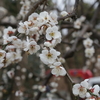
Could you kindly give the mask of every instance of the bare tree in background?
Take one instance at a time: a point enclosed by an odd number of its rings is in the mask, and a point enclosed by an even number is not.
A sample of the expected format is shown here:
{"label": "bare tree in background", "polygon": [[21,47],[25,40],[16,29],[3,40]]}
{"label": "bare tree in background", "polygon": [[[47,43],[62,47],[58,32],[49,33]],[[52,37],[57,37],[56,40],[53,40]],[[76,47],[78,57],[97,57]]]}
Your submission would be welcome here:
{"label": "bare tree in background", "polygon": [[[100,75],[99,70],[100,72],[100,0],[94,0],[94,3],[92,4],[85,3],[84,0],[75,0],[75,4],[73,6],[70,2],[70,0],[61,0],[64,7],[62,11],[57,5],[58,0],[5,0],[1,1],[0,8],[0,69],[0,100],[51,100],[55,99],[62,100],[100,100],[99,92],[100,94],[99,85],[99,80],[90,85],[86,86],[89,82],[89,80],[84,80],[94,77],[99,77]],[[75,86],[79,86],[78,88]],[[94,87],[91,86],[94,85]]]}

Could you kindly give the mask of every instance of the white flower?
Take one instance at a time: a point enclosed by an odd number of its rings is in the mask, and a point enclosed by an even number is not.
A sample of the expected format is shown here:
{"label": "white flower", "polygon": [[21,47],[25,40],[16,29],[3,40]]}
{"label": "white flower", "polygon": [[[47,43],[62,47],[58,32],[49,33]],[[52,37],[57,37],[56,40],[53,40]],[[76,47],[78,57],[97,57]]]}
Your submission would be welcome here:
{"label": "white flower", "polygon": [[21,79],[24,80],[25,80],[26,76],[25,75],[21,75]]}
{"label": "white flower", "polygon": [[58,57],[58,61],[62,63],[65,63],[66,62],[64,58],[60,57],[59,59]]}
{"label": "white flower", "polygon": [[38,21],[38,25],[40,26],[44,24],[45,24],[51,20],[51,18],[49,14],[47,13],[49,12],[44,11],[43,13],[42,11],[37,19]]}
{"label": "white flower", "polygon": [[44,42],[44,46],[51,48],[55,47],[57,44],[61,42],[61,38],[57,38],[59,39],[55,39],[48,41]]}
{"label": "white flower", "polygon": [[52,47],[52,43],[48,41],[46,41],[45,43],[44,41],[44,46],[48,47]]}
{"label": "white flower", "polygon": [[28,13],[30,6],[31,2],[27,0],[23,0],[25,1],[21,1],[22,6],[20,11],[20,15],[24,18],[27,13]]}
{"label": "white flower", "polygon": [[54,63],[57,58],[58,55],[59,57],[60,53],[61,52],[59,52],[54,49],[49,49],[51,50],[43,50],[41,55],[40,53],[40,58],[43,63],[46,64],[50,64]]}
{"label": "white flower", "polygon": [[21,70],[24,74],[27,70],[27,69],[23,67]]}
{"label": "white flower", "polygon": [[0,60],[4,59],[6,52],[4,50],[0,49]]}
{"label": "white flower", "polygon": [[20,22],[19,25],[20,25],[18,29],[18,32],[21,33],[27,34],[28,30],[28,26],[27,22],[23,22],[25,23]]}
{"label": "white flower", "polygon": [[51,19],[49,23],[52,25],[58,24],[58,22],[57,18],[58,18],[57,14],[51,12],[50,15]]}
{"label": "white flower", "polygon": [[9,28],[4,29],[3,42],[3,44],[7,44],[9,42],[8,37],[9,39],[9,36],[13,35],[15,31],[16,30],[11,27],[7,27]]}
{"label": "white flower", "polygon": [[33,84],[32,89],[38,89],[38,85],[34,85]]}
{"label": "white flower", "polygon": [[28,21],[32,21],[34,23],[38,22],[37,21],[38,16],[39,17],[38,13],[34,13],[32,14],[28,17]]}
{"label": "white flower", "polygon": [[99,100],[94,97],[90,97],[85,99],[86,100]]}
{"label": "white flower", "polygon": [[58,83],[54,82],[52,82],[51,81],[50,86],[54,88],[58,87]]}
{"label": "white flower", "polygon": [[99,96],[100,87],[98,85],[94,85],[93,88],[90,89],[90,90],[94,95]]}
{"label": "white flower", "polygon": [[13,59],[14,55],[14,52],[7,52],[6,55],[5,63],[6,61],[5,66],[6,67],[14,61],[14,57]]}
{"label": "white flower", "polygon": [[76,96],[80,95],[79,96],[79,97],[84,98],[86,97],[87,90],[89,87],[89,85],[88,80],[85,80],[83,81],[79,84],[75,84],[72,89],[73,94]]}
{"label": "white flower", "polygon": [[10,52],[15,50],[15,46],[13,45],[8,45],[7,47],[6,45],[6,50],[8,50]]}
{"label": "white flower", "polygon": [[21,61],[22,59],[21,53],[20,49],[16,49],[16,53],[15,51],[13,54],[14,63],[17,63]]}
{"label": "white flower", "polygon": [[31,54],[36,53],[40,48],[39,44],[38,46],[37,43],[35,41],[31,41],[28,46],[28,53]]}
{"label": "white flower", "polygon": [[86,17],[82,15],[79,19],[81,22],[84,22],[86,18]]}
{"label": "white flower", "polygon": [[29,33],[30,37],[36,41],[40,40],[39,39],[39,35],[40,37],[38,30],[38,28],[36,27],[29,29]]}
{"label": "white flower", "polygon": [[15,39],[17,40],[12,40],[12,44],[17,48],[22,48],[22,41],[19,39]]}
{"label": "white flower", "polygon": [[57,92],[57,89],[55,87],[53,90],[52,88],[50,92],[53,93]]}
{"label": "white flower", "polygon": [[23,96],[23,92],[19,90],[15,92],[15,96]]}
{"label": "white flower", "polygon": [[60,14],[62,17],[69,15],[68,14],[66,11],[62,11]]}
{"label": "white flower", "polygon": [[38,86],[38,88],[41,92],[45,92],[46,90],[46,86],[40,86],[42,85]]}
{"label": "white flower", "polygon": [[88,98],[92,96],[91,95],[88,91],[86,94],[87,99]]}
{"label": "white flower", "polygon": [[53,75],[58,76],[65,76],[66,74],[66,70],[62,67],[60,62],[56,62],[55,61],[54,66],[50,66],[50,68],[53,68],[51,72]]}
{"label": "white flower", "polygon": [[74,28],[79,29],[81,28],[81,22],[78,18],[74,23]]}
{"label": "white flower", "polygon": [[12,79],[14,76],[14,70],[11,70],[7,72],[8,77]]}
{"label": "white flower", "polygon": [[33,73],[29,73],[28,76],[28,78],[32,78],[33,77]]}
{"label": "white flower", "polygon": [[46,39],[48,40],[52,40],[52,37],[54,39],[61,38],[61,34],[58,30],[58,27],[56,26],[52,26],[54,27],[48,27],[46,31]]}
{"label": "white flower", "polygon": [[9,26],[9,27],[4,29],[4,36],[9,36],[14,34],[15,30],[14,28],[13,30],[13,28]]}
{"label": "white flower", "polygon": [[93,43],[93,42],[94,41],[89,38],[87,38],[87,39],[83,41],[84,46],[87,47],[91,47]]}
{"label": "white flower", "polygon": [[91,58],[95,52],[95,51],[94,47],[90,47],[92,48],[86,48],[85,51],[85,55],[86,57]]}

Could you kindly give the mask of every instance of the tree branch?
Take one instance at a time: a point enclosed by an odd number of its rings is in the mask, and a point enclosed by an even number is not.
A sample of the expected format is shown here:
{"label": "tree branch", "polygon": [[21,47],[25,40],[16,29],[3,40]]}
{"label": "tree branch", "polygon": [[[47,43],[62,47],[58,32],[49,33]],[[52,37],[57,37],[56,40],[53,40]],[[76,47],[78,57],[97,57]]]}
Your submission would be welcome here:
{"label": "tree branch", "polygon": [[93,28],[95,26],[97,17],[98,17],[98,13],[100,12],[100,0],[97,8],[98,9],[96,9],[94,14],[90,22]]}

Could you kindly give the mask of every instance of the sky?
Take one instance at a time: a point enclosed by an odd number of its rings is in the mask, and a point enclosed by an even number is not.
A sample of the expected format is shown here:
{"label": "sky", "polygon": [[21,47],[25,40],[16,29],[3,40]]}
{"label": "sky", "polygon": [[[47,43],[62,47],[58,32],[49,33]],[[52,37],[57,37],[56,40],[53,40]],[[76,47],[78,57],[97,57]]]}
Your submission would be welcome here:
{"label": "sky", "polygon": [[[52,0],[54,1],[52,2],[57,2],[57,4],[61,11],[62,10],[64,9],[64,6],[62,2],[65,0]],[[85,0],[83,1],[91,4],[92,4],[96,1],[94,0]],[[76,0],[66,0],[67,1],[74,5],[75,1]]]}

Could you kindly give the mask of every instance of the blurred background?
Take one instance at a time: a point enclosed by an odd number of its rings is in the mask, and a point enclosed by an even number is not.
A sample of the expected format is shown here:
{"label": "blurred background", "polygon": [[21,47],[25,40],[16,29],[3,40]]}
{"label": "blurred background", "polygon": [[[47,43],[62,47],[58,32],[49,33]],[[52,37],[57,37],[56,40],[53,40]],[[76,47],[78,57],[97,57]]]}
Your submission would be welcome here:
{"label": "blurred background", "polygon": [[[0,69],[0,100],[39,100],[34,98],[38,96],[38,94],[42,92],[41,89],[45,88],[46,90],[41,95],[39,99],[42,100],[74,100],[73,97],[71,89],[72,89],[72,86],[70,82],[66,76],[65,77],[61,77],[49,76],[50,74],[50,69],[45,65],[41,62],[38,56],[40,54],[41,50],[37,53],[32,55],[27,55],[27,53],[23,53],[23,58],[21,62],[12,64],[5,68]],[[57,45],[56,49],[61,52],[61,56],[66,58],[64,59],[61,58],[61,59],[65,68],[75,83],[80,82],[85,79],[90,78],[90,84],[92,85],[96,84],[100,84],[100,61],[98,61],[100,53],[99,45],[100,39],[100,11],[95,21],[94,29],[92,30],[88,29],[85,34],[89,34],[90,32],[94,33],[89,37],[94,41],[95,53],[92,58],[86,58],[84,53],[85,49],[82,41],[79,42],[74,53],[73,52],[72,56],[67,58],[65,56],[67,51],[71,50],[71,49],[75,41],[75,40],[80,33],[79,31],[82,30],[83,26],[88,24],[91,20],[94,15],[95,15],[95,11],[98,5],[99,0],[80,0],[77,11],[76,10],[76,14],[77,15],[72,18],[67,19],[67,21],[63,20],[64,21],[59,21],[59,29],[62,35],[62,43]],[[20,2],[26,2],[28,0],[0,0],[0,44],[2,44],[2,42],[3,30],[9,26],[10,26],[16,29],[18,26],[18,24],[28,12],[30,7],[35,4],[37,0],[29,0],[29,2],[28,6]],[[49,12],[53,12],[57,14],[58,16],[62,16],[59,14],[63,11],[68,11],[66,12],[71,13],[72,12],[74,8],[75,0],[48,0],[47,3],[39,6],[36,10],[37,14],[45,10]],[[87,18],[86,19],[82,24],[81,28],[77,30],[73,26],[73,24],[76,19],[82,17],[80,16],[84,16]],[[50,78],[46,85],[43,86],[44,82],[46,81],[48,77]],[[20,9],[24,9],[22,13]],[[44,5],[45,5],[44,10],[43,7]],[[10,71],[10,76],[9,74]]]}

